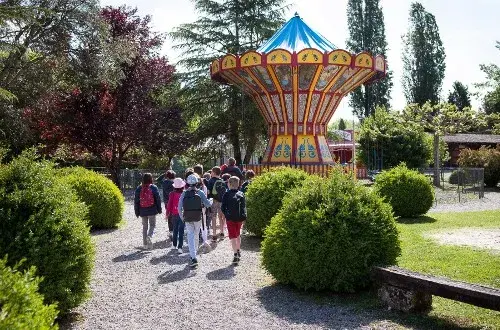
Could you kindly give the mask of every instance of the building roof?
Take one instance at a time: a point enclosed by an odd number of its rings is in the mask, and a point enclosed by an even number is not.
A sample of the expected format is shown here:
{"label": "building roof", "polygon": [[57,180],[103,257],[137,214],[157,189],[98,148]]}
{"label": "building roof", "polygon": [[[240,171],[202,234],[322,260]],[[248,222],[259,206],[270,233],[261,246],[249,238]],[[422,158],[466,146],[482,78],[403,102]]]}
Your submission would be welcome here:
{"label": "building roof", "polygon": [[457,134],[453,135],[448,135],[443,137],[443,140],[447,143],[472,143],[495,144],[500,143],[500,135],[475,134]]}
{"label": "building roof", "polygon": [[317,49],[323,52],[329,52],[338,48],[337,47],[316,31],[312,30],[308,25],[306,25],[297,13],[291,19],[276,32],[273,36],[257,49],[257,52],[262,53],[268,53],[276,49],[284,49],[294,53],[304,49],[309,48]]}

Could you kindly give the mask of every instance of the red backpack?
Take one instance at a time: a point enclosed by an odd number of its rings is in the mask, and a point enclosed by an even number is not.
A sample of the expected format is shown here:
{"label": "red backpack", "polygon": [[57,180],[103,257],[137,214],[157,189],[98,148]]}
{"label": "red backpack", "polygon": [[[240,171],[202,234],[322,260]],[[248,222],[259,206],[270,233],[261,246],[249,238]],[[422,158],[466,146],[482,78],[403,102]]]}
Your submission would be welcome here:
{"label": "red backpack", "polygon": [[145,208],[152,207],[155,203],[153,193],[151,189],[150,184],[146,185],[142,185],[140,195],[140,207]]}

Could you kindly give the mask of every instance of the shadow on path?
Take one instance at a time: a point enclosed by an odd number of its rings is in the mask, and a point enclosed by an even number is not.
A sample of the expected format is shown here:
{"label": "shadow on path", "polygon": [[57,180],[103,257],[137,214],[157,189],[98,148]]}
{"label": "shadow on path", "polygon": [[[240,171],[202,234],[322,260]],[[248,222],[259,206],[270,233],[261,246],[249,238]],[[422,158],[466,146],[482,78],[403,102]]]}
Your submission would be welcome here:
{"label": "shadow on path", "polygon": [[396,220],[398,223],[409,224],[416,224],[429,223],[433,223],[437,221],[435,218],[427,216],[421,216],[417,218],[400,218]]}
{"label": "shadow on path", "polygon": [[117,228],[113,228],[109,229],[92,229],[90,232],[91,236],[97,236],[109,234],[113,233],[118,230],[120,230]]}
{"label": "shadow on path", "polygon": [[242,235],[241,238],[241,250],[243,250],[255,252],[259,252],[262,240],[262,238],[256,236],[246,235]]}
{"label": "shadow on path", "polygon": [[169,270],[158,276],[158,283],[161,284],[165,284],[183,280],[184,279],[188,278],[195,275],[195,271],[194,273],[189,266],[190,265],[186,265],[183,269],[177,271]]}
{"label": "shadow on path", "polygon": [[257,298],[265,309],[273,314],[296,324],[316,325],[320,327],[333,328],[359,328],[361,324],[371,328],[387,328],[388,321],[413,329],[444,329],[467,330],[478,330],[482,327],[459,325],[448,320],[431,315],[417,313],[404,313],[396,311],[389,311],[377,301],[376,293],[371,291],[361,292],[357,294],[342,294],[306,292],[296,290],[283,285],[272,285],[257,290]]}
{"label": "shadow on path", "polygon": [[132,261],[139,260],[147,256],[151,252],[142,250],[140,251],[136,251],[132,253],[128,254],[123,254],[112,259],[113,262],[117,262]]}
{"label": "shadow on path", "polygon": [[215,270],[211,272],[207,273],[206,278],[209,280],[229,280],[235,276],[234,266],[232,265],[227,266],[227,267]]}

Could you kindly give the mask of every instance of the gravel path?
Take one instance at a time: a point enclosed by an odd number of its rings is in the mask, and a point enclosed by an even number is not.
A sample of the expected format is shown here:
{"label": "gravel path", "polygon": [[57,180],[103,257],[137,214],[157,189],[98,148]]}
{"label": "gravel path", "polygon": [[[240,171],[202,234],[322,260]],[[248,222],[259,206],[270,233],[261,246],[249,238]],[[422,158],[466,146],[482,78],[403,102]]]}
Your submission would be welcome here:
{"label": "gravel path", "polygon": [[305,294],[289,288],[273,284],[272,278],[263,271],[259,264],[259,240],[251,237],[243,237],[241,263],[236,268],[230,265],[232,255],[227,239],[220,242],[212,251],[200,257],[198,270],[192,271],[187,267],[188,253],[179,256],[170,249],[164,239],[166,228],[165,220],[159,221],[153,251],[141,251],[137,248],[142,242],[140,221],[133,214],[133,205],[127,201],[126,208],[127,224],[120,230],[94,232],[97,249],[96,262],[91,287],[93,296],[87,303],[76,309],[70,318],[61,324],[62,329],[258,329],[403,329],[401,325],[380,318],[376,313],[339,303],[344,298],[336,296]]}
{"label": "gravel path", "polygon": [[463,197],[461,202],[458,202],[458,194],[452,194],[455,200],[451,202],[445,202],[439,201],[439,194],[438,197],[438,203],[431,208],[428,212],[458,212],[477,211],[492,210],[496,210],[500,209],[500,191],[496,190],[492,191],[485,191],[484,198],[478,199],[474,194],[469,194]]}

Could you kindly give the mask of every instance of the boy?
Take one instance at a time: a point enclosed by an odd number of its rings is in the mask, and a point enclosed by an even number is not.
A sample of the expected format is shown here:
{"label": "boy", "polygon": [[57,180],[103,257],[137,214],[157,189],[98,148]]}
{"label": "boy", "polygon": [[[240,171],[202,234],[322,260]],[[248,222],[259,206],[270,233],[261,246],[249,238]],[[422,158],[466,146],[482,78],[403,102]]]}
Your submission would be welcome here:
{"label": "boy", "polygon": [[190,267],[195,268],[199,265],[196,257],[199,241],[198,236],[200,232],[201,224],[203,219],[202,206],[209,207],[213,204],[208,200],[205,194],[200,190],[196,188],[197,184],[199,183],[198,176],[192,174],[185,179],[188,187],[182,194],[179,199],[178,210],[180,218],[184,222],[187,229],[187,236],[190,256],[191,258]]}
{"label": "boy", "polygon": [[211,211],[212,219],[212,223],[211,227],[213,232],[212,238],[213,242],[217,242],[217,217],[219,218],[220,232],[220,237],[224,239],[224,229],[225,221],[224,216],[221,210],[221,204],[222,198],[226,190],[224,183],[224,181],[220,178],[221,170],[218,166],[212,168],[211,175],[212,176],[208,183],[207,190],[208,188],[208,197],[213,199],[213,205]]}
{"label": "boy", "polygon": [[[173,181],[176,175],[176,173],[175,172],[171,170],[167,170],[164,174],[160,175],[156,180],[162,187],[163,197],[165,208],[166,210],[167,206],[170,193],[174,190],[173,185]],[[170,217],[166,215],[167,225],[168,223],[169,238],[172,239],[173,223],[171,215]]]}
{"label": "boy", "polygon": [[221,207],[222,211],[225,215],[229,238],[230,240],[234,255],[233,260],[233,264],[236,265],[239,263],[241,255],[240,253],[241,237],[241,228],[243,223],[247,217],[245,198],[243,193],[238,190],[240,181],[238,177],[232,175],[228,181],[229,190],[224,194]]}
{"label": "boy", "polygon": [[248,170],[247,172],[246,170],[245,177],[246,181],[242,184],[241,191],[244,193],[246,193],[246,191],[249,185],[253,179],[255,175],[254,171],[252,170]]}

